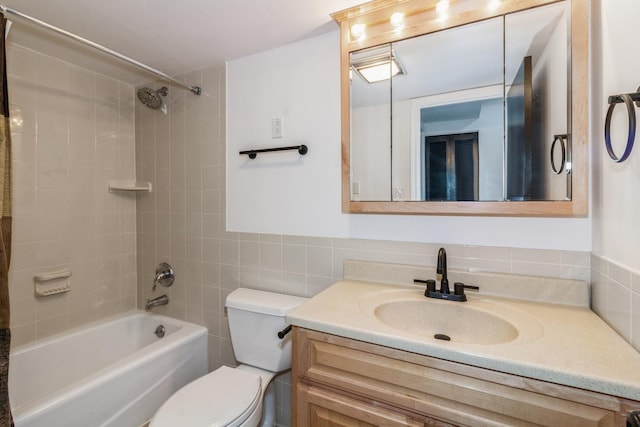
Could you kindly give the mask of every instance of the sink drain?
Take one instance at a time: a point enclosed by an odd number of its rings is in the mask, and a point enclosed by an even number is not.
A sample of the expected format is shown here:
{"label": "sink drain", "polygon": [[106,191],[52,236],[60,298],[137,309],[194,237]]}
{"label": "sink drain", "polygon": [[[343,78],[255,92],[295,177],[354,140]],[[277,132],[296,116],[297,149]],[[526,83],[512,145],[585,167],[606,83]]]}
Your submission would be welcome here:
{"label": "sink drain", "polygon": [[451,339],[448,335],[442,334],[435,334],[434,337],[436,339],[447,341],[450,341]]}

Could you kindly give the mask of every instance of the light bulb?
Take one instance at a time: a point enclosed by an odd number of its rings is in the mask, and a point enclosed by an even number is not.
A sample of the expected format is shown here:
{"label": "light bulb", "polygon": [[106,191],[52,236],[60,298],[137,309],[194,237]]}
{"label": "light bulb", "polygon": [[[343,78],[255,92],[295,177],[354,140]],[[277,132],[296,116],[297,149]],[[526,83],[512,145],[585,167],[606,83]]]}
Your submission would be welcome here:
{"label": "light bulb", "polygon": [[490,11],[493,11],[500,7],[502,0],[489,0],[487,7]]}
{"label": "light bulb", "polygon": [[447,13],[449,9],[450,4],[449,0],[440,0],[436,5],[436,13],[439,15],[443,15]]}
{"label": "light bulb", "polygon": [[365,31],[366,25],[364,24],[354,24],[351,28],[350,32],[353,38],[357,40],[362,40],[365,36]]}
{"label": "light bulb", "polygon": [[402,28],[404,25],[404,13],[400,12],[396,12],[392,14],[390,18],[390,22],[393,27],[397,29]]}

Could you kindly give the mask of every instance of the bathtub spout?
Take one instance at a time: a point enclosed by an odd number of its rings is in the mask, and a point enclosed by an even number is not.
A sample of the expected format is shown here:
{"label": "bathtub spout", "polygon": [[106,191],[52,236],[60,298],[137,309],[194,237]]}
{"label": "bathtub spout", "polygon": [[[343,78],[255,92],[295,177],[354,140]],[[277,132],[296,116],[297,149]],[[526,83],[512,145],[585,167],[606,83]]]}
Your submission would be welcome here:
{"label": "bathtub spout", "polygon": [[167,295],[163,295],[149,300],[147,300],[145,306],[145,310],[149,311],[152,307],[164,305],[166,305],[169,303],[169,299]]}

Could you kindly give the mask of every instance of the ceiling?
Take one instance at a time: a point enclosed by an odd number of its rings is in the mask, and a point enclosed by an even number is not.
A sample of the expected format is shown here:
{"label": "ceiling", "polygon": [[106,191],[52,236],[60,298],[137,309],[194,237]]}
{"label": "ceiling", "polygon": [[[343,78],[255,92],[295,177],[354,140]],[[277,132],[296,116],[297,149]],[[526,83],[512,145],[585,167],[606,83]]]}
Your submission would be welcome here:
{"label": "ceiling", "polygon": [[[199,69],[339,29],[328,14],[366,2],[362,0],[117,0],[103,1],[87,0],[4,0],[3,5],[95,42],[171,75],[176,75]],[[151,75],[78,43],[8,13],[7,18],[13,22],[8,39],[9,44],[14,43],[111,76],[132,84],[138,84],[154,79]]]}

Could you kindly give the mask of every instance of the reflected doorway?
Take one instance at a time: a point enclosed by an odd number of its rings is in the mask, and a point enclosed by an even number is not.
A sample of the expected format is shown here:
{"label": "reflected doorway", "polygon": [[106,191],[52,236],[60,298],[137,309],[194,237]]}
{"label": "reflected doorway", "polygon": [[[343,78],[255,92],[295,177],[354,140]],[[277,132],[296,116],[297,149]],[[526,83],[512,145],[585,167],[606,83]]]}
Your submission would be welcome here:
{"label": "reflected doorway", "polygon": [[424,200],[445,201],[478,201],[479,188],[478,155],[478,132],[469,132],[453,134],[432,136],[425,136],[423,154],[424,152]]}

